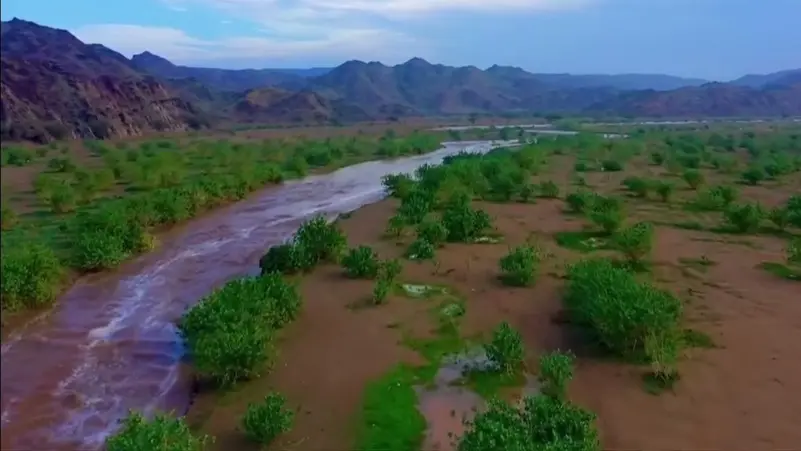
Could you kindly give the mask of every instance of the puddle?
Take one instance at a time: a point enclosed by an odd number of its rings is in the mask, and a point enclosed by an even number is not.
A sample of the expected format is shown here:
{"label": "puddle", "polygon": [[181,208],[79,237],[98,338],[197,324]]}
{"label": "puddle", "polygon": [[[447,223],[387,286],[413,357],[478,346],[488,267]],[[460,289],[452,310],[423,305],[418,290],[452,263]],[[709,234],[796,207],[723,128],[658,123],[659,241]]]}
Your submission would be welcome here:
{"label": "puddle", "polygon": [[497,237],[483,236],[482,236],[475,239],[474,242],[475,243],[496,244],[501,242],[501,239]]}
{"label": "puddle", "polygon": [[432,294],[441,292],[444,290],[430,286],[426,285],[406,284],[402,284],[401,286],[405,293],[410,296],[418,298],[425,297]]}
{"label": "puddle", "polygon": [[[478,348],[471,351],[446,358],[435,376],[431,385],[427,387],[416,387],[419,401],[419,409],[428,424],[423,450],[454,451],[459,437],[465,432],[465,422],[473,419],[475,415],[486,407],[485,400],[470,389],[458,384],[465,374],[470,370],[489,371],[496,369],[494,363],[490,361],[483,349]],[[524,397],[535,395],[539,392],[539,384],[536,377],[525,373],[525,384],[512,400],[520,406]]]}

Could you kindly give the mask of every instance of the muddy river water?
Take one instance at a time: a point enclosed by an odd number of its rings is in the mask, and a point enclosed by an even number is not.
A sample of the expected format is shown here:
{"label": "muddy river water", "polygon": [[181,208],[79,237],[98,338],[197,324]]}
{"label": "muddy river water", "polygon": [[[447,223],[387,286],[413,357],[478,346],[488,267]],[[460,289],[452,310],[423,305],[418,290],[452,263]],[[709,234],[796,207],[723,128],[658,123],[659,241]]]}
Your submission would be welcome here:
{"label": "muddy river water", "polygon": [[190,401],[191,383],[181,362],[183,351],[173,322],[202,296],[231,278],[258,272],[257,262],[268,246],[287,240],[301,222],[317,214],[332,216],[351,211],[384,198],[380,178],[389,173],[409,172],[426,163],[439,163],[443,157],[463,150],[486,151],[501,142],[446,142],[441,150],[430,154],[390,161],[369,162],[270,188],[241,202],[213,212],[163,236],[159,249],[123,265],[118,270],[82,279],[60,298],[56,307],[17,330],[2,345],[2,450],[95,450],[129,409],[184,412]]}

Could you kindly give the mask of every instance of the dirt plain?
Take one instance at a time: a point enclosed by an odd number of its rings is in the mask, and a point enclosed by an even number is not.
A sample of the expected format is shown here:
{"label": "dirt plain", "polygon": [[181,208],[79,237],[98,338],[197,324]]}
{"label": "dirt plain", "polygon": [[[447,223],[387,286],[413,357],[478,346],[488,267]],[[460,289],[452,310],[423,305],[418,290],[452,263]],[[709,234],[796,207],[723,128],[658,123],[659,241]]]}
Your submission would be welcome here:
{"label": "dirt plain", "polygon": [[[720,214],[688,212],[680,204],[696,195],[677,180],[678,189],[671,204],[633,198],[621,192],[621,181],[628,176],[670,177],[644,159],[632,161],[624,172],[589,172],[581,175],[595,192],[614,193],[627,199],[629,221],[646,220],[656,223],[656,238],[651,258],[652,279],[684,300],[686,326],[708,339],[707,347],[685,351],[678,368],[682,379],[670,390],[655,396],[644,389],[642,377],[648,368],[598,357],[561,320],[565,265],[586,255],[557,245],[554,234],[582,230],[587,221],[565,213],[565,203],[559,199],[540,199],[531,204],[475,203],[489,213],[502,243],[450,244],[439,250],[433,262],[404,262],[401,282],[447,287],[463,301],[466,313],[461,323],[461,336],[480,340],[502,321],[507,321],[523,335],[529,368],[535,368],[538,355],[556,349],[571,350],[578,356],[576,374],[568,392],[572,401],[596,413],[603,448],[648,450],[693,449],[761,450],[796,449],[801,441],[801,377],[801,339],[801,286],[757,268],[764,261],[783,261],[787,238],[766,234],[739,236],[710,231],[720,220]],[[200,393],[186,418],[194,428],[216,437],[214,450],[259,449],[245,442],[237,424],[248,405],[274,390],[284,394],[297,413],[294,427],[269,449],[303,451],[354,449],[354,439],[364,419],[365,388],[403,363],[420,366],[426,360],[407,345],[409,335],[422,338],[433,336],[429,300],[412,299],[396,293],[385,305],[355,309],[354,304],[371,295],[372,282],[346,279],[339,267],[328,265],[301,279],[304,313],[282,334],[278,362],[267,377],[244,384],[224,395]],[[400,258],[412,238],[397,240],[383,237],[387,221],[398,205],[391,199],[363,208],[339,222],[351,245],[370,244],[382,258]],[[498,261],[511,247],[533,241],[548,253],[536,285],[528,288],[507,288],[498,281]],[[740,188],[741,198],[774,206],[801,192],[801,177],[796,173],[780,182]],[[456,416],[465,409],[457,404],[424,409],[427,415],[448,415],[452,418],[428,418],[429,424],[452,430],[429,430],[424,449],[449,449],[442,437],[461,431]],[[536,177],[536,181],[553,180],[560,186],[562,194],[575,191],[572,155],[552,156],[548,171]],[[733,182],[731,176],[707,171],[707,183]],[[511,388],[509,396],[519,395],[521,387]]]}

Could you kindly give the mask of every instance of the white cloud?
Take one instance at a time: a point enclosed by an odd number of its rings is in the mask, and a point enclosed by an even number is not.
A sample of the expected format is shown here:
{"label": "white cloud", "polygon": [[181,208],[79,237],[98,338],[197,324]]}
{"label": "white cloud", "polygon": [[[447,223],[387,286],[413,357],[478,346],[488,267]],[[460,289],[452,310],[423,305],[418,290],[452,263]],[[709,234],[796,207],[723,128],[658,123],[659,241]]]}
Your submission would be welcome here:
{"label": "white cloud", "polygon": [[392,48],[408,50],[416,42],[405,36],[381,30],[369,29],[332,30],[319,38],[290,40],[284,39],[271,39],[255,36],[238,36],[211,41],[193,37],[178,29],[165,27],[153,27],[119,24],[88,25],[72,31],[83,42],[103,44],[128,56],[147,50],[176,62],[208,61],[229,59],[244,60],[279,60],[322,57],[345,59],[359,58],[370,60],[393,56]]}
{"label": "white cloud", "polygon": [[398,61],[414,55],[426,57],[430,55],[436,43],[426,43],[419,39],[388,28],[402,22],[439,12],[456,11],[508,12],[512,10],[541,11],[575,8],[604,0],[161,0],[168,9],[190,13],[197,8],[210,8],[218,14],[221,23],[247,23],[262,31],[262,35],[228,37],[212,41],[197,38],[175,28],[119,24],[88,25],[74,30],[74,34],[83,41],[104,44],[124,54],[132,54],[147,50],[177,62],[187,63],[223,60],[265,60],[263,64],[270,64],[268,59],[344,60],[351,59]]}

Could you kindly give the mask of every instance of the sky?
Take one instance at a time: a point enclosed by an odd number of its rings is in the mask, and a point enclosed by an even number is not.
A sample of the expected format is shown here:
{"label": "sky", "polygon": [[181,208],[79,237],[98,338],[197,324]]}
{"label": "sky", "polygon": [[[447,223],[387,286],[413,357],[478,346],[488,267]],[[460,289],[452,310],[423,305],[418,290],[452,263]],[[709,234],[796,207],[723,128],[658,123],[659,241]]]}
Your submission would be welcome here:
{"label": "sky", "polygon": [[724,81],[750,73],[765,73],[801,67],[801,0],[115,0],[3,0],[0,4],[3,21],[16,17],[52,27],[67,29],[84,42],[103,44],[127,56],[147,50],[182,65],[229,68],[330,67],[352,59],[397,64],[417,56],[434,63],[488,67],[494,64],[516,66],[533,72],[572,73],[662,73]]}

